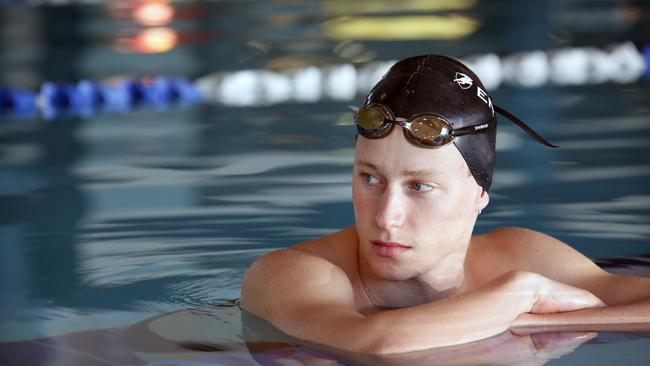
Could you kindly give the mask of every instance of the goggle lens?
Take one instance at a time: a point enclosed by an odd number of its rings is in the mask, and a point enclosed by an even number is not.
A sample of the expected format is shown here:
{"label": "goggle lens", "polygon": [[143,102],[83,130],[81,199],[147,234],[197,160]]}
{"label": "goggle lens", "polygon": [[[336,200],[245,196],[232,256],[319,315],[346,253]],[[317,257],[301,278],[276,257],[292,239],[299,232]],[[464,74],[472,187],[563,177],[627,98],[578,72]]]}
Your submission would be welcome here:
{"label": "goggle lens", "polygon": [[[456,129],[444,118],[432,113],[424,113],[407,119],[401,118],[395,118],[389,108],[380,104],[370,104],[360,109],[355,115],[355,121],[359,133],[365,137],[375,139],[384,137],[390,132],[395,124],[400,125],[404,130],[404,134],[409,141],[417,146],[433,148],[447,144],[457,137],[474,134],[487,133],[493,131],[496,126],[497,121],[494,116],[488,121],[473,125],[461,127]],[[547,141],[523,122],[513,115],[499,107],[495,106],[495,111],[505,116],[542,144],[552,147],[558,147]]]}
{"label": "goggle lens", "polygon": [[360,109],[356,115],[356,123],[362,128],[370,130],[374,130],[380,128],[384,122],[385,116],[384,112],[379,107],[373,106],[370,106]]}
{"label": "goggle lens", "polygon": [[420,140],[428,145],[436,146],[440,146],[450,142],[454,138],[451,135],[450,127],[449,123],[434,115],[424,115],[416,118],[412,121],[409,129],[412,134]]}

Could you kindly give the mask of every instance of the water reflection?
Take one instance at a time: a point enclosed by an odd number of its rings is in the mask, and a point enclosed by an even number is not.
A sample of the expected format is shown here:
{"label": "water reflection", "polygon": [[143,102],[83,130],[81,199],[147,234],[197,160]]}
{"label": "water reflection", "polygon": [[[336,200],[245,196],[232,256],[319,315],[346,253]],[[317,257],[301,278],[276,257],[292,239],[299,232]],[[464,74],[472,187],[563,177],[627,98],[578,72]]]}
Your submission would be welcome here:
{"label": "water reflection", "polygon": [[569,171],[561,171],[557,173],[556,178],[559,181],[578,181],[587,182],[597,180],[618,179],[639,176],[645,176],[650,175],[650,170],[647,165],[638,165],[636,166],[602,167],[598,168],[578,167],[574,167]]}
{"label": "water reflection", "polygon": [[[577,119],[571,119],[566,121],[565,125],[555,131],[558,136],[566,135],[579,137],[591,135],[619,133],[637,131],[650,131],[650,127],[646,116],[618,116],[615,118],[599,118]],[[602,145],[593,144],[592,147],[598,149]],[[589,103],[583,99],[582,102]]]}
{"label": "water reflection", "polygon": [[[565,230],[575,236],[592,237],[598,237],[604,239],[627,239],[645,241],[650,237],[650,228],[647,224],[650,220],[650,215],[643,213],[650,204],[650,196],[627,196],[605,202],[585,202],[547,205],[544,209],[549,216],[556,216],[552,221],[554,226],[561,230]],[[611,245],[616,245],[614,241]]]}
{"label": "water reflection", "polygon": [[[234,108],[216,105],[160,113],[146,112],[112,117],[100,116],[84,121],[65,119],[50,123],[3,124],[0,128],[0,233],[3,282],[0,286],[1,340],[55,335],[73,331],[128,325],[150,316],[236,297],[244,270],[261,254],[334,231],[353,223],[350,188],[354,132],[348,106],[360,104],[359,95],[388,68],[387,60],[433,51],[457,56],[553,49],[570,44],[601,46],[630,39],[646,41],[647,17],[619,16],[642,5],[625,2],[507,2],[451,1],[330,1],[318,2],[253,1],[244,6],[237,1],[175,3],[172,10],[145,11],[126,6],[118,17],[91,6],[29,7],[1,7],[0,77],[5,84],[34,88],[45,80],[101,79],[110,75],[162,73],[200,76],[219,71],[265,70],[262,102],[280,105]],[[556,151],[541,149],[505,121],[499,125],[497,169],[489,206],[479,218],[478,231],[506,225],[528,226],[556,236],[594,258],[647,254],[649,237],[648,134],[648,84],[565,87],[542,87],[548,75],[533,80],[528,68],[540,59],[519,57],[510,66],[523,68],[526,81],[494,91],[495,98],[562,148]],[[112,46],[116,37],[127,35],[129,48],[139,32],[154,26],[167,29],[154,47],[143,39],[140,50],[168,51],[157,54],[118,53]],[[258,90],[244,71],[221,97],[247,101]],[[201,321],[193,318],[182,328],[187,352],[200,348]],[[109,331],[98,342],[106,356],[118,342]],[[63,365],[69,361],[43,340],[42,345]],[[153,361],[167,358],[155,348],[141,351]],[[415,27],[403,26],[404,16],[427,23]],[[419,40],[396,42],[387,39],[400,36]],[[233,336],[240,334],[231,328],[214,327]],[[96,353],[83,361],[103,363]],[[277,74],[293,68],[294,72],[280,80]],[[349,67],[363,65],[352,78]],[[287,93],[287,78],[297,86]],[[519,87],[533,84],[541,87],[532,90]],[[83,344],[69,352],[84,352]],[[85,335],[69,336],[81,342]],[[490,82],[499,86],[500,75]]]}
{"label": "water reflection", "polygon": [[[128,327],[83,332],[56,337],[0,344],[0,362],[8,366],[21,365],[27,362],[31,365],[95,365],[118,364],[141,365],[212,365],[216,364],[239,365],[263,364],[300,365],[480,365],[486,364],[511,365],[542,365],[555,359],[569,355],[572,364],[587,364],[595,357],[602,361],[623,361],[627,364],[642,364],[646,359],[644,354],[630,351],[648,346],[648,326],[612,326],[607,332],[575,331],[569,332],[515,333],[508,331],[493,337],[462,345],[399,354],[373,355],[354,353],[320,345],[294,338],[280,331],[267,322],[239,308],[236,301],[224,301],[184,311],[169,311],[134,324]],[[625,356],[612,354],[612,350],[625,351]]]}

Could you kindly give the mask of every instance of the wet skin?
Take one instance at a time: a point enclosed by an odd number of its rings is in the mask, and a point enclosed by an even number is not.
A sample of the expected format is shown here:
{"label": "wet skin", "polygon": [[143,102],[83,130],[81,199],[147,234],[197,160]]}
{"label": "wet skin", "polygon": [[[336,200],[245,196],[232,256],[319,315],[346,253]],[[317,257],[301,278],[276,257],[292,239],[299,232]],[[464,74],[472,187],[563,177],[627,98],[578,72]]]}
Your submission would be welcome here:
{"label": "wet skin", "polygon": [[435,149],[422,149],[409,144],[403,136],[401,127],[396,127],[388,137],[374,140],[358,137],[352,181],[355,225],[336,233],[268,254],[255,263],[245,276],[241,298],[243,307],[294,337],[360,352],[373,353],[406,352],[469,342],[495,335],[516,326],[534,327],[556,325],[594,324],[613,319],[620,323],[650,322],[650,278],[612,276],[569,246],[545,234],[522,228],[503,228],[479,235],[472,233],[478,213],[489,203],[489,195],[476,183],[457,149],[451,144]]}

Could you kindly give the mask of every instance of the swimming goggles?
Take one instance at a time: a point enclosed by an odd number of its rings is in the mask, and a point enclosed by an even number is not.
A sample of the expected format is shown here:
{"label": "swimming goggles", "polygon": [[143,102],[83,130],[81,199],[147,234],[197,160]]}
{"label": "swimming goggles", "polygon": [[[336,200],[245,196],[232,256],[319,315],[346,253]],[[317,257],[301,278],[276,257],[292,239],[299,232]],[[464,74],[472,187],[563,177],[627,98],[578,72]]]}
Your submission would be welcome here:
{"label": "swimming goggles", "polygon": [[[486,133],[492,131],[496,126],[496,117],[492,118],[486,122],[455,129],[447,119],[434,113],[421,113],[408,118],[395,117],[388,107],[377,103],[373,103],[363,107],[355,113],[354,119],[358,132],[366,138],[377,139],[387,136],[396,124],[403,128],[406,139],[412,144],[419,147],[430,148],[440,147],[453,141],[455,137],[474,134]],[[552,147],[558,147],[547,141],[516,117],[495,105],[495,110],[509,119],[523,129],[532,137],[542,144]]]}

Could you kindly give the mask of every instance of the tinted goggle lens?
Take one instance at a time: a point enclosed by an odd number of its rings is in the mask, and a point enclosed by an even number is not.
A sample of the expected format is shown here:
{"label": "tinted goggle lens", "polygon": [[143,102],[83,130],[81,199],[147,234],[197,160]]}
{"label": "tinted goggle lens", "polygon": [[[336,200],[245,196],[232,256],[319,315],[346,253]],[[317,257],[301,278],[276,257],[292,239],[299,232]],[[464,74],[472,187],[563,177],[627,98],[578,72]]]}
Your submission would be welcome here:
{"label": "tinted goggle lens", "polygon": [[374,130],[380,128],[385,121],[386,116],[384,111],[378,107],[374,106],[369,106],[361,109],[356,113],[355,120],[356,124],[365,129]]}
{"label": "tinted goggle lens", "polygon": [[398,124],[404,128],[407,139],[419,146],[434,147],[443,145],[452,141],[451,126],[447,121],[433,114],[424,114],[413,117],[407,120],[403,120],[397,121],[386,111],[377,105],[369,105],[359,110],[355,115],[355,122],[361,129],[360,131],[363,136],[371,138],[379,138],[384,136],[391,130],[392,124]]}
{"label": "tinted goggle lens", "polygon": [[420,142],[433,146],[439,146],[450,142],[454,138],[451,134],[451,127],[448,122],[434,115],[424,115],[416,117],[412,121],[409,130]]}

